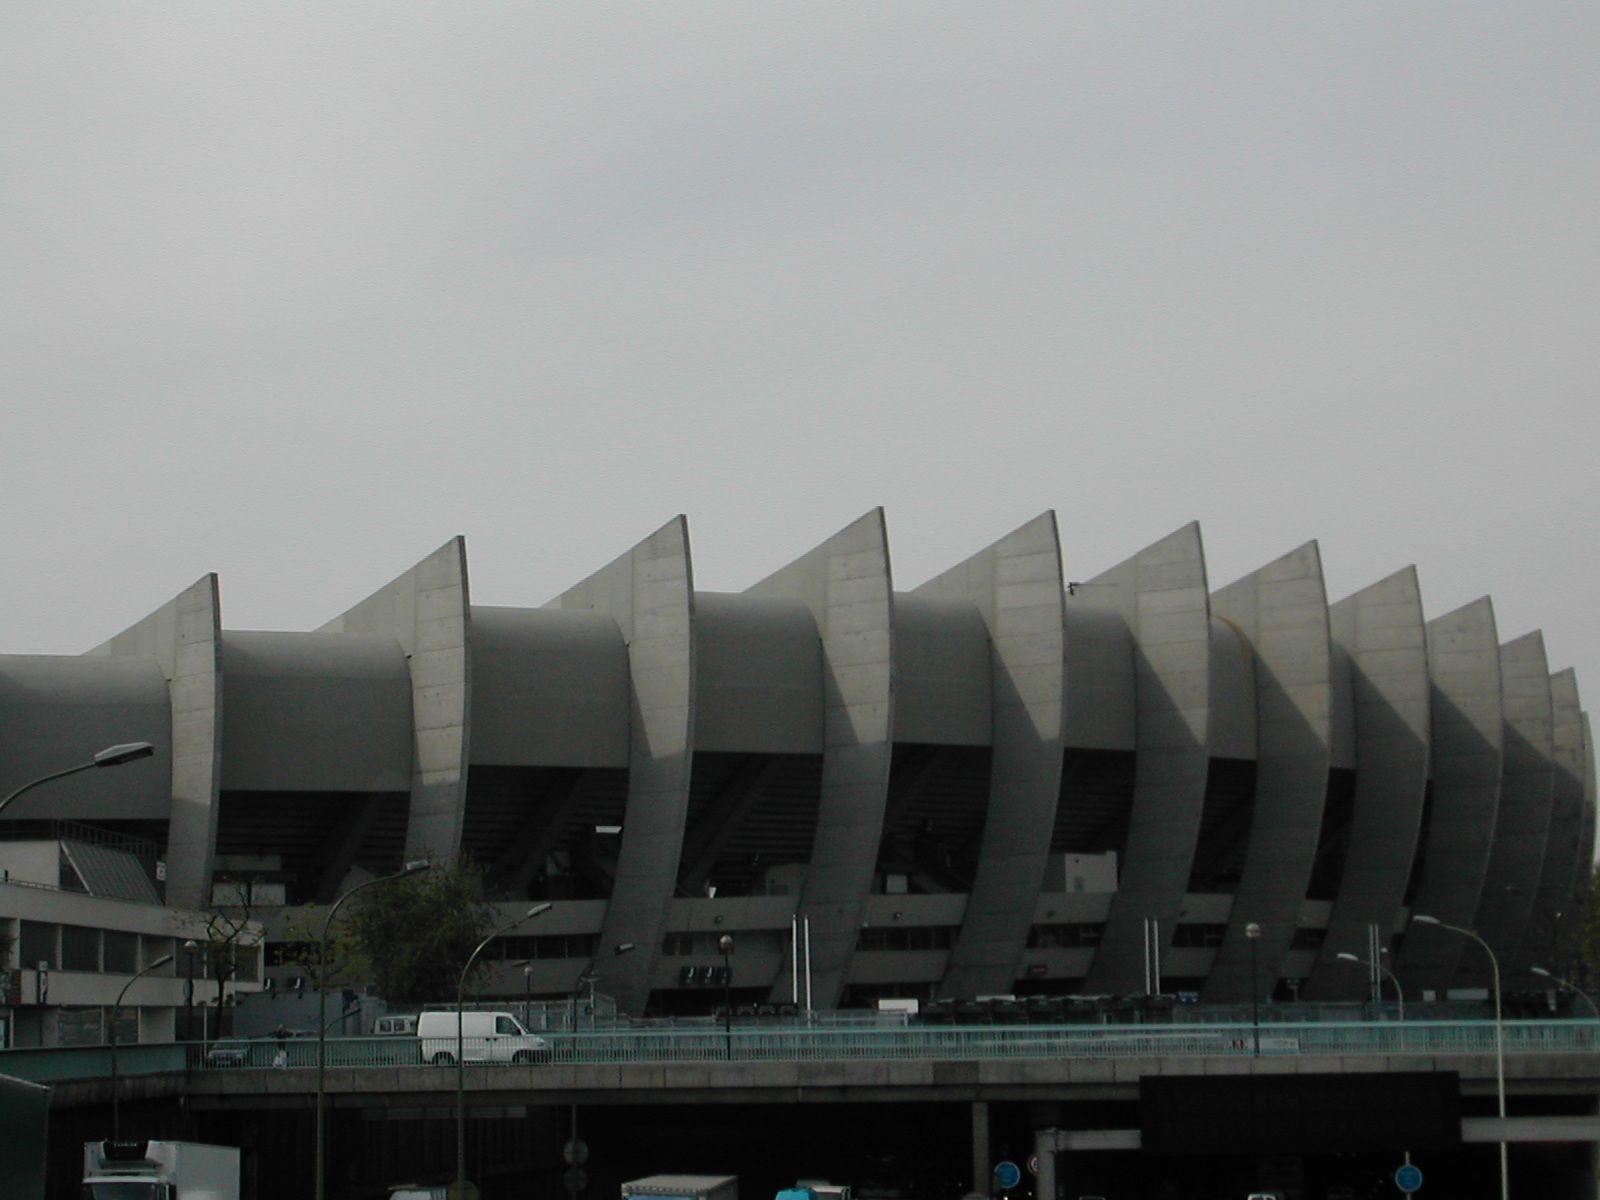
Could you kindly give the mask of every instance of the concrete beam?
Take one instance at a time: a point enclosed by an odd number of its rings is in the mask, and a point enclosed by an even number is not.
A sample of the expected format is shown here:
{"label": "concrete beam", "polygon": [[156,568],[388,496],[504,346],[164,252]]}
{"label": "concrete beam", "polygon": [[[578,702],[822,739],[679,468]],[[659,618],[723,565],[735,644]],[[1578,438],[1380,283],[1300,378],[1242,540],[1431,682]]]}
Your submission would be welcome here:
{"label": "concrete beam", "polygon": [[1430,706],[1425,624],[1415,568],[1408,567],[1335,604],[1330,611],[1332,637],[1350,677],[1356,775],[1348,851],[1323,946],[1300,996],[1308,1000],[1359,1000],[1367,993],[1364,972],[1334,957],[1341,951],[1366,956],[1366,927],[1377,924],[1385,943],[1402,907],[1420,836],[1428,770]]}
{"label": "concrete beam", "polygon": [[405,856],[449,860],[459,856],[465,808],[470,719],[469,597],[465,540],[458,536],[361,602],[321,627],[320,632],[387,634],[397,639],[408,658],[411,680],[414,745]]}
{"label": "concrete beam", "polygon": [[[1505,741],[1499,648],[1492,602],[1486,597],[1429,621],[1426,628],[1430,684],[1431,769],[1432,777],[1431,809],[1411,909],[1459,926],[1470,926],[1476,914],[1493,838]],[[1449,985],[1463,951],[1463,939],[1448,931],[1412,923],[1396,956],[1395,974],[1418,988],[1441,990]]]}
{"label": "concrete beam", "polygon": [[650,973],[659,955],[667,910],[675,891],[689,800],[694,722],[693,582],[687,521],[680,514],[628,552],[554,600],[548,607],[605,612],[615,619],[626,642],[633,699],[629,757],[628,793],[616,877],[602,926],[601,946],[631,942],[639,949],[610,963],[606,983],[624,1012],[640,1014],[648,1001]]}
{"label": "concrete beam", "polygon": [[[1257,723],[1257,775],[1246,859],[1224,938],[1202,992],[1204,1000],[1236,1003],[1249,998],[1254,985],[1270,996],[1290,949],[1312,873],[1322,821],[1331,756],[1331,640],[1328,608],[1318,545],[1311,541],[1212,595],[1212,612],[1234,624],[1247,637],[1255,656]],[[1244,930],[1252,922],[1261,927],[1254,945]]]}
{"label": "concrete beam", "polygon": [[961,997],[1010,992],[1019,969],[1044,876],[1061,788],[1065,699],[1064,581],[1055,513],[1047,512],[955,567],[915,589],[915,595],[970,602],[978,608],[989,631],[992,687],[992,753],[989,794],[976,873],[965,915],[939,995]]}
{"label": "concrete beam", "polygon": [[220,605],[217,575],[209,573],[144,619],[89,652],[93,655],[154,658],[167,678],[172,706],[171,811],[168,830],[166,903],[173,906],[208,907],[214,867],[221,772],[222,706]]}
{"label": "concrete beam", "polygon": [[[1518,945],[1532,914],[1548,837],[1554,790],[1553,708],[1550,679],[1542,635],[1536,632],[1503,644],[1500,651],[1506,727],[1506,749],[1493,846],[1473,927],[1497,954],[1505,987],[1529,985],[1537,979],[1512,977]],[[1457,966],[1457,981],[1462,984],[1487,985],[1490,972],[1482,954],[1466,954]]]}
{"label": "concrete beam", "polygon": [[1084,584],[1077,585],[1065,601],[1069,616],[1076,607],[1117,614],[1129,629],[1134,645],[1137,755],[1131,812],[1117,892],[1112,901],[1107,926],[1086,980],[1085,991],[1132,993],[1142,988],[1146,918],[1159,918],[1169,945],[1190,876],[1201,823],[1209,759],[1210,606],[1199,525],[1193,522]]}
{"label": "concrete beam", "polygon": [[[751,595],[799,600],[809,607],[821,635],[824,666],[824,743],[817,831],[797,914],[811,923],[813,1005],[832,1009],[842,993],[882,839],[892,753],[893,707],[893,595],[885,520],[882,508],[873,510],[801,558],[748,589]],[[775,999],[786,998],[790,992],[787,961],[771,991]]]}

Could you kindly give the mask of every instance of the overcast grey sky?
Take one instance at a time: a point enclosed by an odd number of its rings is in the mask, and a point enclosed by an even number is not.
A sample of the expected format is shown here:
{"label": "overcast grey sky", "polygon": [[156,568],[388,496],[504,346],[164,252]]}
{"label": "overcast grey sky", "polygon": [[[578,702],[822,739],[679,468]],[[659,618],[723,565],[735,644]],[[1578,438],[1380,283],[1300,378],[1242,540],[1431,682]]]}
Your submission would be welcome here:
{"label": "overcast grey sky", "polygon": [[1214,587],[1317,537],[1334,600],[1415,562],[1430,617],[1490,592],[1506,639],[1542,626],[1554,669],[1576,664],[1590,700],[1600,692],[1595,468],[1600,261],[1600,6],[1579,4],[1101,5],[97,4],[0,2],[0,308],[7,569],[0,591],[0,651],[81,652],[215,569],[228,627],[306,629],[327,620],[458,532],[467,535],[476,603],[541,604],[681,511],[689,515],[698,587],[738,591],[880,502],[887,508],[897,587],[912,587],[1049,507],[1058,509],[1069,577],[1089,577],[1192,518],[1201,520]]}

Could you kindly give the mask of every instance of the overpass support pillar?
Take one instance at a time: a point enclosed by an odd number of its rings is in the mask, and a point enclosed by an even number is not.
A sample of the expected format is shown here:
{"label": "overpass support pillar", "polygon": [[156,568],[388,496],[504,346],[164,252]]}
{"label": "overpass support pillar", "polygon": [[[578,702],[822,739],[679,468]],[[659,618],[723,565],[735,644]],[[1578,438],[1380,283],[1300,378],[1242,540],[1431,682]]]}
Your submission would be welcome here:
{"label": "overpass support pillar", "polygon": [[1035,1194],[1038,1200],[1057,1200],[1056,1148],[1059,1129],[1041,1129],[1035,1131],[1034,1153],[1037,1159],[1037,1166]]}
{"label": "overpass support pillar", "polygon": [[971,1106],[972,1163],[972,1192],[988,1196],[992,1194],[992,1176],[993,1164],[991,1156],[990,1139],[989,1107],[987,1101],[972,1101]]}

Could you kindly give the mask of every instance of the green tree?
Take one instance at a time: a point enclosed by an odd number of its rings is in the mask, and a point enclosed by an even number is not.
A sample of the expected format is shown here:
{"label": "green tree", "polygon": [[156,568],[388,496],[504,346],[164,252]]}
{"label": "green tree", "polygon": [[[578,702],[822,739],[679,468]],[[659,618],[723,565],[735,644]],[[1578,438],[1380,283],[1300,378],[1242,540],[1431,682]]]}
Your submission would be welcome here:
{"label": "green tree", "polygon": [[1563,922],[1564,929],[1572,930],[1572,944],[1562,948],[1574,963],[1580,981],[1588,982],[1600,979],[1600,868],[1595,868],[1571,898],[1571,903],[1577,919],[1572,923]]}
{"label": "green tree", "polygon": [[[454,1001],[462,966],[476,945],[493,927],[494,911],[484,902],[482,870],[469,862],[461,861],[363,890],[341,910],[328,937],[328,963],[319,962],[319,941],[325,909],[305,909],[290,924],[288,938],[296,944],[294,958],[318,987],[367,983],[391,1005],[413,1005],[434,1001]],[[484,968],[480,959],[475,974]]]}

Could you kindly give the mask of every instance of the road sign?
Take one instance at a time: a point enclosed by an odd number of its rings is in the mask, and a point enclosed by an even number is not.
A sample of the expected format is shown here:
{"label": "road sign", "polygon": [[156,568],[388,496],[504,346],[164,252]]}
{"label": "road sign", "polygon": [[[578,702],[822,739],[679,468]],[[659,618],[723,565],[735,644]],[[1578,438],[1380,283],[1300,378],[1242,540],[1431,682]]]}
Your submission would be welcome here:
{"label": "road sign", "polygon": [[1027,1170],[1031,1176],[1037,1176],[1039,1165],[1039,1157],[1037,1152],[1029,1155],[1026,1161]]}
{"label": "road sign", "polygon": [[1017,1187],[1021,1180],[1022,1172],[1015,1162],[1008,1160],[1002,1160],[995,1165],[994,1176],[996,1182],[1002,1190],[1009,1190]]}
{"label": "road sign", "polygon": [[587,1188],[589,1180],[585,1168],[574,1166],[569,1168],[562,1174],[562,1182],[568,1192],[574,1194],[580,1193]]}
{"label": "road sign", "polygon": [[1394,1174],[1394,1181],[1398,1189],[1408,1195],[1417,1191],[1423,1186],[1423,1174],[1420,1168],[1408,1162],[1397,1168]]}
{"label": "road sign", "polygon": [[574,1139],[564,1143],[562,1151],[563,1160],[569,1165],[581,1165],[585,1163],[589,1155],[589,1149],[584,1141],[580,1139]]}

